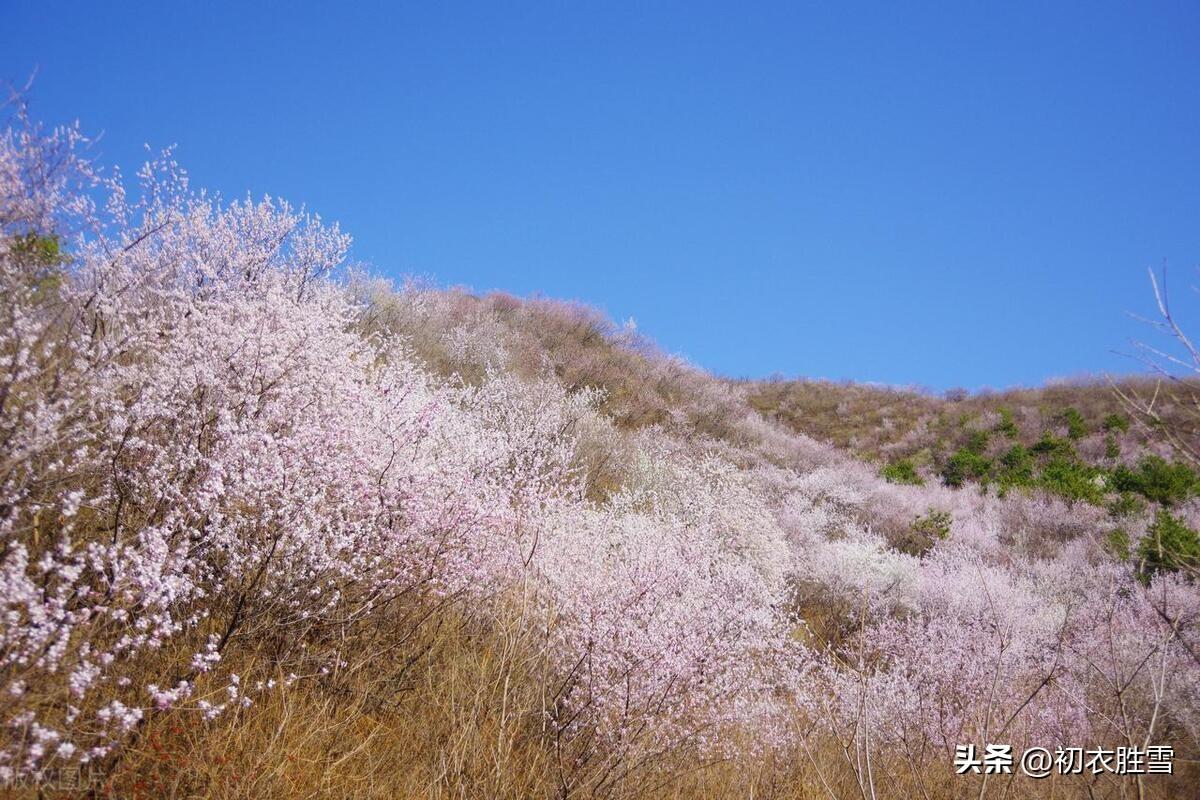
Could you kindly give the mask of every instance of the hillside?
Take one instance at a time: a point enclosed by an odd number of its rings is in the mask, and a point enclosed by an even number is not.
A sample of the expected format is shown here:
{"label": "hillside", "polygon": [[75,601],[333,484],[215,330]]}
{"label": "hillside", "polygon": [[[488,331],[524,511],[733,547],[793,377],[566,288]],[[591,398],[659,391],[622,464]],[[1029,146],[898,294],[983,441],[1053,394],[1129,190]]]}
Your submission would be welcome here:
{"label": "hillside", "polygon": [[[948,399],[911,392],[803,381],[733,381],[709,375],[582,305],[392,282],[347,268],[349,236],[276,200],[223,204],[191,188],[169,154],[145,167],[136,188],[125,187],[82,157],[77,130],[44,131],[18,117],[0,139],[0,715],[0,779],[32,796],[73,770],[97,797],[681,797],[1183,797],[1200,785],[1200,502],[1195,471],[1101,385],[1058,386]],[[1173,746],[1173,774],[1118,775],[1112,766],[1041,780],[1020,773],[955,774],[956,749],[998,743],[1049,750]]]}
{"label": "hillside", "polygon": [[[747,383],[748,401],[755,410],[793,430],[848,450],[860,458],[880,464],[884,477],[895,482],[922,483],[928,479],[956,487],[970,483],[999,490],[1037,488],[1072,501],[1105,502],[1144,492],[1134,472],[1161,483],[1179,483],[1174,497],[1181,500],[1193,495],[1197,479],[1188,456],[1200,439],[1193,414],[1196,387],[1189,379],[1162,387],[1163,380],[1148,376],[1072,381],[1034,389],[1024,388],[976,394],[955,393],[943,398],[908,390],[819,381],[772,381]],[[1150,419],[1131,398],[1156,397],[1155,419]],[[1168,425],[1185,445],[1181,453],[1158,431]]]}
{"label": "hillside", "polygon": [[[1105,378],[1081,378],[1036,388],[1019,388],[973,394],[954,390],[942,396],[910,389],[818,380],[790,380],[746,381],[751,407],[797,431],[848,449],[866,460],[928,458],[966,444],[972,430],[990,430],[1029,448],[1045,433],[1084,441],[1101,434],[1102,441],[1110,434],[1129,447],[1123,449],[1138,455],[1154,447],[1155,437],[1135,430],[1133,439],[1122,435],[1139,426],[1117,392],[1151,392],[1156,381],[1151,377],[1117,377],[1115,385]],[[1090,442],[1081,445],[1089,462],[1101,458],[1104,448]],[[1187,426],[1187,417],[1168,405],[1162,412],[1178,425]]]}

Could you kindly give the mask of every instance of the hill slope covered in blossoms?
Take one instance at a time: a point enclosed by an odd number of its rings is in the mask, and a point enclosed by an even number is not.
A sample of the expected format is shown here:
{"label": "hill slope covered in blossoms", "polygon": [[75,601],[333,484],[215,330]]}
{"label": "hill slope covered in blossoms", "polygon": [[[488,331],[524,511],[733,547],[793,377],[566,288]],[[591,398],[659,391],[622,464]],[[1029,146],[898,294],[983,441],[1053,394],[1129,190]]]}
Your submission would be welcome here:
{"label": "hill slope covered in blossoms", "polygon": [[[22,788],[77,770],[99,796],[796,797],[1175,796],[1195,786],[1200,723],[1200,610],[1194,530],[1200,522],[1195,475],[1105,401],[1060,403],[1051,393],[947,402],[917,396],[886,412],[866,401],[853,433],[831,432],[810,395],[833,391],[852,404],[854,387],[728,381],[703,373],[580,305],[390,283],[345,269],[349,237],[279,201],[223,203],[193,190],[169,155],[147,165],[131,189],[81,159],[82,139],[73,128],[45,133],[17,118],[0,140],[0,737],[0,779]],[[954,775],[956,746],[991,742],[1023,748],[1174,746],[1176,775]]]}

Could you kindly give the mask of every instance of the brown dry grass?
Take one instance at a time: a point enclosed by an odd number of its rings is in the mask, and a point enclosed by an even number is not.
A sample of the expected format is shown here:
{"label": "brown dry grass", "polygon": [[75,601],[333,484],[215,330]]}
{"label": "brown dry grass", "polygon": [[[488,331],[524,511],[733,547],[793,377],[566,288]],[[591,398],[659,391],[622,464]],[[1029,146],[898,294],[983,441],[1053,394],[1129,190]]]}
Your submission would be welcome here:
{"label": "brown dry grass", "polygon": [[[554,692],[551,661],[536,630],[513,608],[486,617],[453,607],[440,609],[414,631],[402,623],[365,632],[346,649],[347,666],[329,675],[305,676],[289,687],[269,666],[273,661],[269,638],[245,637],[231,643],[221,668],[241,674],[244,687],[273,678],[280,686],[253,696],[255,704],[206,723],[194,709],[153,714],[118,760],[106,765],[105,782],[91,796],[125,798],[522,798],[610,797],[615,800],[678,799],[924,798],[935,800],[981,796],[979,779],[952,775],[950,754],[936,753],[919,763],[877,758],[868,782],[850,749],[834,737],[810,734],[788,753],[758,753],[749,741],[736,757],[714,758],[683,748],[640,761],[646,754],[629,754],[614,770],[613,755],[585,742],[558,742],[547,720]],[[796,429],[859,451],[877,450],[931,420],[959,419],[1009,406],[1048,414],[1074,405],[1091,421],[1121,408],[1106,385],[1020,390],[951,402],[914,392],[807,382],[778,382],[737,387],[671,361],[648,357],[634,344],[616,341],[612,324],[576,307],[544,301],[521,302],[502,295],[454,297],[456,319],[484,311],[512,330],[513,364],[521,374],[534,375],[548,363],[568,387],[598,386],[608,393],[604,411],[622,430],[679,420],[700,434],[734,438],[739,391],[748,390],[753,408]],[[1040,781],[995,776],[983,796],[1002,798],[1139,797],[1133,783],[1107,780]],[[1196,766],[1176,778],[1147,780],[1146,798],[1198,797]],[[430,335],[414,344],[445,375],[457,371]],[[160,654],[162,661],[181,663],[198,647],[190,640]],[[844,617],[833,614],[809,621],[831,639]],[[619,468],[599,473],[598,496],[619,483]],[[418,327],[390,324],[419,338],[426,321]],[[606,464],[614,457],[600,452],[590,460]]]}
{"label": "brown dry grass", "polygon": [[[237,798],[288,797],[404,798],[449,797],[525,798],[554,796],[554,773],[541,731],[547,671],[544,655],[514,617],[511,624],[483,624],[450,609],[431,619],[401,648],[381,657],[368,653],[352,654],[345,668],[324,676],[304,677],[292,684],[263,691],[251,707],[205,724],[194,711],[174,711],[153,718],[117,766],[106,788],[110,796],[136,798],[177,797]],[[244,685],[266,677],[252,648],[244,645],[231,657]]]}
{"label": "brown dry grass", "polygon": [[[539,642],[515,614],[485,625],[449,609],[384,662],[361,653],[341,674],[303,680],[262,694],[252,707],[205,724],[192,712],[173,711],[153,717],[95,797],[240,799],[245,798],[445,798],[515,800],[533,798],[605,797],[617,800],[733,800],[803,800],[807,798],[926,798],[936,800],[980,797],[980,778],[953,776],[949,753],[936,753],[923,765],[875,755],[870,781],[856,765],[854,748],[828,736],[810,735],[793,752],[753,754],[752,746],[729,758],[704,758],[689,749],[669,752],[614,781],[602,754],[591,753],[585,765],[573,773],[568,764],[583,752],[576,749],[564,761],[543,723],[550,693],[548,664]],[[985,798],[1138,798],[1135,784],[1104,779],[1043,780],[991,775]],[[1146,798],[1194,797],[1195,773],[1146,781]],[[263,662],[247,643],[234,654],[249,680],[260,676]]]}
{"label": "brown dry grass", "polygon": [[[915,389],[818,380],[776,380],[743,382],[750,406],[765,416],[783,423],[790,429],[849,450],[867,459],[928,458],[955,450],[963,445],[973,427],[1005,410],[1011,414],[1020,434],[1015,440],[1029,446],[1045,431],[1064,436],[1061,414],[1070,407],[1078,410],[1091,432],[1102,432],[1103,419],[1112,414],[1129,417],[1128,409],[1110,383],[1099,376],[1034,388],[1017,388],[966,395],[949,392],[945,398]],[[1130,377],[1118,381],[1117,386],[1126,392],[1153,393],[1154,378]],[[1189,409],[1163,401],[1158,409],[1167,420],[1185,423]],[[1151,437],[1136,428],[1121,438],[1123,446],[1134,447]]]}

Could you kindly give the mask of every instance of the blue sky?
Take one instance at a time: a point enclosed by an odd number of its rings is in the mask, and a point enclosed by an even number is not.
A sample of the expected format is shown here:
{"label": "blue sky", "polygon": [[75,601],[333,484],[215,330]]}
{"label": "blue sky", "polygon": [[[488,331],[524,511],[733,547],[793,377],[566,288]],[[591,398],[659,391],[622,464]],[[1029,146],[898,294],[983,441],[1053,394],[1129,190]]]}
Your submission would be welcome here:
{"label": "blue sky", "polygon": [[1182,306],[1186,279],[1200,261],[1200,6],[1190,3],[975,4],[513,3],[78,4],[0,0],[0,77],[19,83],[36,67],[34,114],[52,123],[79,118],[87,131],[104,132],[97,154],[131,173],[144,157],[143,144],[173,145],[196,183],[230,196],[268,193],[306,204],[355,235],[355,255],[386,275],[418,273],[449,284],[575,299],[600,307],[710,370],[731,376],[799,375],[945,387],[1035,384],[1053,377],[1136,366],[1111,354],[1145,331],[1123,313],[1151,311],[1145,268],[1169,264]]}

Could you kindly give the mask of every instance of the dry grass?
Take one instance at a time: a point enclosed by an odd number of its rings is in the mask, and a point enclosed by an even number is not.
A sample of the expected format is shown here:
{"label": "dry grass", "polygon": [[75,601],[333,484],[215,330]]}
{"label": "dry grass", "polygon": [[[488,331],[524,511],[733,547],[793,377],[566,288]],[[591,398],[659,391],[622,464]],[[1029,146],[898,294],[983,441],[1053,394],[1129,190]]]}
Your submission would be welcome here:
{"label": "dry grass", "polygon": [[[253,706],[206,724],[192,711],[171,711],[152,719],[115,769],[106,789],[116,798],[197,797],[222,798],[293,797],[397,798],[456,797],[524,798],[554,795],[554,772],[542,732],[547,666],[543,654],[513,616],[509,623],[483,624],[448,608],[432,618],[398,650],[353,653],[344,668],[324,676],[303,677],[290,686],[279,685],[258,695]],[[244,646],[229,657],[245,685],[264,678],[256,651]]]}
{"label": "dry grass", "polygon": [[[611,752],[585,739],[563,742],[553,735],[554,668],[533,624],[517,608],[486,615],[449,605],[426,618],[420,608],[397,615],[397,624],[360,632],[344,655],[347,665],[329,675],[306,675],[290,686],[269,665],[277,662],[269,636],[245,636],[231,643],[221,666],[242,676],[243,686],[274,679],[278,687],[252,694],[254,705],[206,722],[196,710],[179,709],[152,715],[118,759],[103,766],[106,780],[92,796],[126,798],[537,798],[608,797],[620,800],[659,798],[925,798],[935,800],[981,796],[979,779],[952,775],[950,752],[927,753],[921,761],[875,760],[868,775],[849,740],[807,730],[794,751],[761,753],[748,741],[728,758],[682,749],[666,752]],[[450,292],[438,295],[448,304],[432,318],[384,308],[372,323],[408,334],[416,351],[442,374],[476,382],[484,374],[478,362],[463,362],[444,349],[445,330],[482,314],[507,332],[508,368],[531,378],[547,367],[570,388],[598,387],[607,392],[603,412],[623,432],[653,424],[680,427],[688,434],[737,441],[745,391],[753,409],[800,431],[870,456],[903,441],[916,430],[931,441],[951,438],[972,419],[1004,407],[1045,421],[1066,406],[1077,407],[1090,423],[1121,409],[1109,387],[1097,384],[1010,391],[952,401],[912,391],[816,382],[774,382],[734,385],[665,358],[652,357],[593,312],[567,304]],[[1134,784],[1110,779],[1038,781],[994,776],[983,797],[1140,797]],[[590,493],[596,501],[620,485],[622,455],[599,446],[589,455]],[[1144,797],[1195,797],[1196,769],[1178,777],[1148,781]],[[851,613],[820,615],[819,606],[806,613],[810,628],[836,640]],[[174,643],[157,661],[184,664],[198,639]],[[147,675],[162,675],[162,663],[147,666]],[[414,630],[409,619],[425,620]]]}
{"label": "dry grass", "polygon": [[[1107,379],[1092,378],[1034,388],[1017,388],[973,394],[948,393],[944,398],[915,389],[815,380],[778,380],[743,382],[752,408],[796,431],[849,450],[862,458],[889,460],[914,457],[920,462],[963,446],[973,427],[985,426],[1005,409],[1012,417],[1019,433],[1015,440],[1029,447],[1043,432],[1066,433],[1060,416],[1068,407],[1078,410],[1091,432],[1101,432],[1104,419],[1112,414],[1129,416],[1126,406]],[[1153,394],[1151,377],[1122,379],[1116,386],[1143,394]],[[1189,409],[1162,401],[1159,411],[1167,420],[1179,420]],[[1123,447],[1136,447],[1147,440],[1146,432],[1134,430],[1121,438]]]}
{"label": "dry grass", "polygon": [[[1131,780],[1080,778],[1034,781],[1025,777],[991,776],[983,794],[979,777],[953,775],[950,753],[930,751],[924,763],[876,757],[868,774],[852,733],[844,739],[809,733],[794,751],[755,753],[752,742],[742,742],[739,755],[703,757],[688,749],[662,753],[615,781],[605,752],[570,749],[565,760],[544,723],[552,690],[544,651],[516,613],[486,626],[449,608],[385,661],[361,654],[343,672],[264,692],[253,706],[206,724],[192,712],[172,711],[153,717],[94,797],[141,798],[389,798],[477,798],[522,800],[533,798],[606,797],[616,800],[733,800],[805,800],[809,798],[1035,798],[1120,798],[1140,796]],[[1183,775],[1146,780],[1146,798],[1188,798],[1198,776],[1185,765]],[[265,661],[244,645],[234,655],[250,680]],[[572,772],[570,765],[581,754],[584,765]]]}

